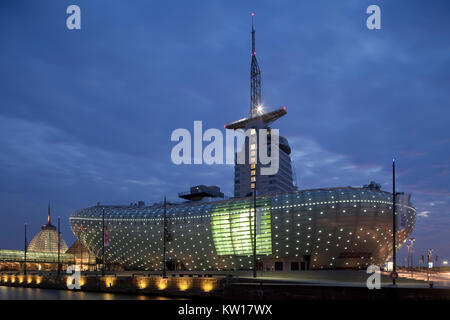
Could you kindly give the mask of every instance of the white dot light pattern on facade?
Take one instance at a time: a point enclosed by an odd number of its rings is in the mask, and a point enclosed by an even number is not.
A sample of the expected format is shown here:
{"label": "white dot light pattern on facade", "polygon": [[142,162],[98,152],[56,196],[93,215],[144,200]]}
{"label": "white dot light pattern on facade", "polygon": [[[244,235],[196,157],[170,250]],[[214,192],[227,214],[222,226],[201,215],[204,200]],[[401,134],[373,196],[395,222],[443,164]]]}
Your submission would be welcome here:
{"label": "white dot light pattern on facade", "polygon": [[[392,256],[392,197],[390,193],[374,189],[345,187],[341,188],[307,190],[257,197],[257,258],[261,268],[272,270],[281,264],[285,271],[298,265],[316,269],[339,268],[364,268],[371,264],[382,265]],[[167,206],[168,235],[166,259],[176,265],[177,269],[196,270],[232,270],[252,268],[253,228],[253,199],[249,197],[212,202],[191,202]],[[146,207],[130,206],[97,206],[81,210],[70,217],[71,229],[80,241],[90,249],[99,259],[102,255],[102,208],[105,208],[105,223],[110,231],[110,244],[105,249],[105,258],[108,263],[118,264],[127,269],[160,270],[162,266],[163,252],[163,206]],[[406,242],[414,227],[417,213],[410,203],[409,196],[405,196],[407,200],[398,202],[397,212],[401,207],[403,225],[397,232],[398,248]]]}

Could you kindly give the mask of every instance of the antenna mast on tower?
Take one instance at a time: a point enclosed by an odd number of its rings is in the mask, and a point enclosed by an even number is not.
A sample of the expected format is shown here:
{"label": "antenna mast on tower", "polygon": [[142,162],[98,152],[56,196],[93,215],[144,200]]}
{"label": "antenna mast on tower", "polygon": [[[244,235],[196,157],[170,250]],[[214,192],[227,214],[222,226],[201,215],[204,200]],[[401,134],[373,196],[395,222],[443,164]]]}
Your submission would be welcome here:
{"label": "antenna mast on tower", "polygon": [[252,16],[252,51],[251,56],[252,54],[251,69],[251,96],[250,98],[251,102],[250,111],[250,115],[252,116],[256,115],[258,108],[261,104],[261,74],[257,59],[256,60],[255,41],[255,31],[253,22],[254,12],[250,15]]}
{"label": "antenna mast on tower", "polygon": [[52,224],[51,223],[50,212],[50,202],[49,200],[48,207],[48,225]]}

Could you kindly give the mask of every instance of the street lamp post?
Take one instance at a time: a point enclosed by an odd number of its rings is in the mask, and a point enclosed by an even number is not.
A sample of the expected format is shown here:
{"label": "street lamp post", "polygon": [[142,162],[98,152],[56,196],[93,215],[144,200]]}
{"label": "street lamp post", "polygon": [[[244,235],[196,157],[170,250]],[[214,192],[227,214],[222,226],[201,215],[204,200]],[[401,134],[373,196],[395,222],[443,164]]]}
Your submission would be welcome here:
{"label": "street lamp post", "polygon": [[428,249],[427,256],[427,280],[429,283],[430,277],[430,272],[431,274],[430,265],[430,260],[432,263],[432,257],[433,249]]}
{"label": "street lamp post", "polygon": [[60,241],[61,236],[60,227],[60,216],[58,216],[58,254],[57,273],[59,276],[61,267],[60,262],[60,246],[61,248]]}
{"label": "street lamp post", "polygon": [[80,261],[80,271],[82,271],[83,265],[82,259],[83,257],[82,247],[81,240],[79,240],[79,245]]}
{"label": "street lamp post", "polygon": [[409,238],[410,243],[411,247],[411,278],[413,278],[414,262],[413,257],[414,249],[413,244],[416,239],[414,238]]}
{"label": "street lamp post", "polygon": [[395,178],[395,159],[393,159],[392,167],[393,179],[393,190],[392,194],[393,200],[392,214],[393,218],[393,264],[392,279],[393,285],[396,285],[396,199]]}
{"label": "street lamp post", "polygon": [[167,278],[166,271],[166,241],[167,233],[166,218],[166,214],[167,206],[166,195],[164,198],[164,202],[163,221],[163,278]]}
{"label": "street lamp post", "polygon": [[256,219],[256,180],[255,183],[255,187],[253,190],[253,207],[254,211],[253,224],[253,277],[256,278],[257,276],[257,267],[256,248],[256,229],[257,231],[256,224],[257,220]]}
{"label": "street lamp post", "polygon": [[410,244],[407,243],[406,246],[407,244],[408,254],[407,265],[406,270],[409,270],[410,266]]}
{"label": "street lamp post", "polygon": [[24,275],[28,274],[27,273],[27,225],[25,222],[24,229]]}
{"label": "street lamp post", "polygon": [[103,207],[102,212],[102,249],[102,276],[106,275],[105,274],[105,210]]}

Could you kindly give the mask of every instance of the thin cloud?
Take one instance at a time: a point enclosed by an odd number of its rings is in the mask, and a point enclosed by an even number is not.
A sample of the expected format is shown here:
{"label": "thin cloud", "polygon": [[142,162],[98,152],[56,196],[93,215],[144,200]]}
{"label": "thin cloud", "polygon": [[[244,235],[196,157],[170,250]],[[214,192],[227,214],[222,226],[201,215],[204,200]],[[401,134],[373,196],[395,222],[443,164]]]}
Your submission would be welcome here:
{"label": "thin cloud", "polygon": [[420,211],[422,212],[418,212],[417,215],[418,217],[429,218],[430,216],[431,211]]}

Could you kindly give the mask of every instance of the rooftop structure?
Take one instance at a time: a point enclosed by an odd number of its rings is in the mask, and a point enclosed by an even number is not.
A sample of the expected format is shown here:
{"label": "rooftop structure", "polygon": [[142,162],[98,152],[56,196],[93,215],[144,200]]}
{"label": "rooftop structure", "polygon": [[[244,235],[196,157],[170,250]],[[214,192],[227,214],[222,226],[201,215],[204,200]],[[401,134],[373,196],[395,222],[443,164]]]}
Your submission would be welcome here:
{"label": "rooftop structure", "polygon": [[187,192],[179,193],[179,197],[183,199],[194,201],[198,201],[203,199],[206,198],[224,198],[224,193],[220,192],[220,188],[216,186],[212,186],[198,185],[199,186],[194,186],[190,188],[190,192]]}
{"label": "rooftop structure", "polygon": [[[48,206],[48,219],[47,224],[43,225],[40,232],[32,239],[26,251],[37,252],[43,252],[58,253],[58,234],[55,226],[51,225],[50,203]],[[60,243],[60,253],[64,253],[68,248],[67,244],[61,236]]]}

